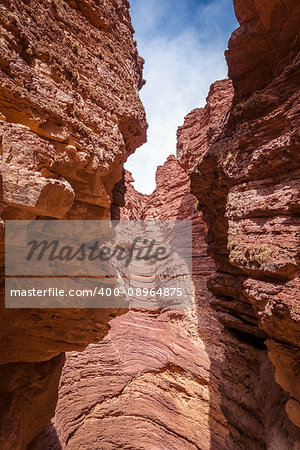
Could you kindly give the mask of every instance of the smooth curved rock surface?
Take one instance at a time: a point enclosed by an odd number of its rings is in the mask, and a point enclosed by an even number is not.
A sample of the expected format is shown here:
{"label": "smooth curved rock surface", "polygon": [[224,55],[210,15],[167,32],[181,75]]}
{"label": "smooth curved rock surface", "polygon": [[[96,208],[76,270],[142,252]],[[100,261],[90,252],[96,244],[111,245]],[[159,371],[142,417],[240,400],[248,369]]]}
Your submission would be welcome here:
{"label": "smooth curved rock surface", "polygon": [[174,156],[170,156],[164,165],[158,168],[156,176],[157,187],[151,196],[138,194],[131,185],[132,177],[125,171],[123,180],[115,188],[113,212],[122,220],[135,219],[191,219],[193,223],[193,277],[195,296],[191,310],[177,309],[157,311],[133,310],[111,322],[112,329],[104,340],[96,345],[91,345],[82,353],[69,353],[63,372],[55,418],[48,428],[44,442],[44,448],[75,448],[98,449],[126,448],[143,449],[155,448],[166,449],[226,448],[225,441],[227,433],[226,422],[220,408],[221,398],[218,388],[224,348],[220,342],[221,326],[214,317],[209,302],[211,296],[206,287],[207,280],[214,267],[212,259],[206,255],[205,228],[201,216],[195,208],[195,197],[190,194],[189,180]]}

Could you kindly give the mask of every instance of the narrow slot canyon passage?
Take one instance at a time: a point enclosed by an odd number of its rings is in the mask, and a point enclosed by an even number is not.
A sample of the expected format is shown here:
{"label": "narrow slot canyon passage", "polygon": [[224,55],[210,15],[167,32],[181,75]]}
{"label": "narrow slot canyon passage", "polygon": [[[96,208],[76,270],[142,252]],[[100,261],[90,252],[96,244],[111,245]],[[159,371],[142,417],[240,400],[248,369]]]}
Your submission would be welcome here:
{"label": "narrow slot canyon passage", "polygon": [[[204,107],[197,106],[177,126],[176,142],[168,142],[165,162],[157,167],[155,189],[147,195],[134,188],[134,176],[128,169],[139,170],[144,178],[150,177],[149,160],[138,159],[133,152],[153,152],[153,161],[159,161],[158,151],[162,141],[146,143],[148,126],[140,92],[144,84],[143,59],[139,54],[127,0],[42,0],[5,0],[0,7],[1,43],[0,69],[1,231],[0,450],[108,450],[112,449],[203,450],[296,450],[300,448],[299,337],[299,229],[300,38],[300,4],[292,0],[234,0],[234,11],[240,27],[231,34],[225,54],[229,76],[210,85]],[[83,221],[87,232],[96,221],[117,221],[125,227],[149,221],[161,224],[161,244],[169,240],[168,222],[191,223],[191,274],[186,274],[175,257],[150,267],[135,265],[130,275],[134,287],[153,289],[159,271],[176,286],[181,286],[180,274],[191,281],[190,307],[143,307],[109,303],[109,307],[44,307],[38,298],[34,306],[15,307],[9,302],[8,287],[13,277],[22,284],[28,272],[20,270],[21,235],[10,238],[11,221],[33,224],[39,221],[67,224],[72,240],[72,222]],[[49,265],[54,272],[42,273],[39,279],[72,278],[75,262],[68,260],[61,275],[57,260]],[[151,20],[146,24],[145,11],[157,7],[162,21],[166,20],[162,7],[151,0],[143,12],[147,40],[152,36]],[[227,0],[203,2],[204,11],[210,8],[227,8]],[[16,260],[9,266],[10,245],[16,249]],[[173,44],[166,21],[164,41]],[[88,278],[92,278],[87,260],[82,259]],[[152,181],[145,180],[145,191],[151,191]],[[173,238],[177,246],[181,239],[180,233]],[[127,243],[126,231],[119,242]],[[150,40],[144,51],[153,50]],[[172,126],[180,108],[172,115]],[[163,118],[165,108],[157,108]],[[185,96],[182,89],[178,102]]]}
{"label": "narrow slot canyon passage", "polygon": [[[193,241],[198,243],[193,262],[193,279],[196,295],[191,309],[132,310],[111,322],[111,329],[104,340],[95,345],[91,345],[83,352],[68,355],[62,376],[60,394],[55,417],[46,434],[45,448],[57,442],[57,435],[69,448],[93,447],[94,440],[101,443],[102,448],[124,448],[132,446],[147,448],[200,448],[199,441],[205,439],[207,449],[211,444],[220,449],[227,433],[226,424],[219,405],[218,381],[220,377],[222,346],[220,341],[221,327],[215,318],[209,302],[211,298],[206,284],[214,266],[213,261],[207,254],[204,240],[205,226],[195,206],[196,199],[190,192],[190,181],[174,156],[170,156],[164,165],[157,170],[157,188],[150,197],[139,193],[132,187],[130,172],[124,172],[124,177],[115,187],[115,203],[112,207],[112,218],[116,217],[122,220],[147,220],[151,219],[176,220],[187,219],[193,221]],[[211,364],[215,367],[214,378],[210,378]]]}

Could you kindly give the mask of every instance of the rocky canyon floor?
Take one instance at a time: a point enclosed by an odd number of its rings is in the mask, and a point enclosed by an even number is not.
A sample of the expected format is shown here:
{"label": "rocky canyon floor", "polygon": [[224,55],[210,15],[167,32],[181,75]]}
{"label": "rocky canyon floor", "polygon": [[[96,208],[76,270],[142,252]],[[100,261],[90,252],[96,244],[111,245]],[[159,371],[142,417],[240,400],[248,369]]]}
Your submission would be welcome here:
{"label": "rocky canyon floor", "polygon": [[[143,60],[138,53],[127,0],[2,0],[0,7],[1,45],[0,49],[1,257],[0,450],[102,450],[116,449],[175,450],[190,449],[213,450],[300,450],[300,357],[299,220],[300,78],[300,3],[294,0],[234,0],[235,13],[240,25],[232,34],[226,52],[229,78],[216,81],[209,89],[206,105],[189,113],[177,133],[177,153],[157,168],[155,191],[145,196],[134,189],[132,175],[122,167],[130,155],[146,141],[147,121],[138,91],[143,87]],[[101,309],[63,308],[5,308],[5,224],[11,220],[75,220],[96,221],[111,219],[121,221],[190,221],[192,228],[192,292],[190,308],[155,309],[118,307]],[[143,283],[149,283],[149,274],[141,278]]]}

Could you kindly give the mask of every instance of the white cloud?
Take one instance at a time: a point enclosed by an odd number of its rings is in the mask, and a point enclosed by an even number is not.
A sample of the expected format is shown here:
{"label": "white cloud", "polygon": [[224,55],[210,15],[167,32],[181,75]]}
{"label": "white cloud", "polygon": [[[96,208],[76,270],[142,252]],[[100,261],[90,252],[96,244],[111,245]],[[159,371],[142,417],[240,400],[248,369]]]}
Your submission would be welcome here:
{"label": "white cloud", "polygon": [[148,142],[139,149],[131,156],[126,164],[126,168],[132,172],[135,180],[135,188],[144,193],[151,193],[155,186],[155,178],[156,166],[164,163],[168,155],[176,153],[176,133],[178,126],[183,123],[184,116],[194,108],[203,106],[210,84],[216,80],[226,77],[227,68],[223,54],[227,44],[228,36],[222,31],[222,27],[219,23],[225,8],[228,7],[228,0],[219,0],[213,1],[208,4],[195,7],[195,16],[199,25],[199,30],[187,22],[186,26],[180,29],[173,17],[172,29],[162,27],[161,24],[170,6],[170,0],[136,0],[132,2],[133,13],[133,25],[137,30],[136,37],[140,54],[146,59],[144,74],[147,83],[140,93],[146,112],[149,125],[148,134]]}

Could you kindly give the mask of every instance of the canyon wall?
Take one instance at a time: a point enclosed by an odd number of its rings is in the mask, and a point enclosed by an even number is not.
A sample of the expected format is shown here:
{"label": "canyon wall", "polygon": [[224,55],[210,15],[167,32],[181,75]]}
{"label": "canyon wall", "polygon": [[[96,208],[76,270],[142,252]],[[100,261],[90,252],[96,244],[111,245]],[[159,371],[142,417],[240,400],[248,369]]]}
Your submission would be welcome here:
{"label": "canyon wall", "polygon": [[[172,155],[157,172],[157,187],[151,196],[145,196],[133,190],[131,175],[121,168],[128,156],[145,141],[146,123],[138,92],[142,85],[142,60],[137,53],[126,0],[91,0],[5,1],[0,4],[1,18],[0,128],[1,170],[0,213],[2,226],[9,219],[172,219],[191,219],[193,224],[193,274],[194,295],[192,309],[152,310],[52,310],[4,309],[4,282],[2,269],[0,412],[0,447],[4,449],[102,449],[121,448],[150,449],[253,449],[296,450],[300,446],[299,341],[299,46],[300,5],[294,0],[233,0],[240,28],[233,33],[226,53],[230,80],[219,81],[211,86],[206,106],[191,112],[178,132],[178,161]],[[59,394],[55,417],[43,432],[53,414]],[[58,385],[67,350],[67,355],[58,391]]]}
{"label": "canyon wall", "polygon": [[132,178],[128,172],[124,172],[123,180],[116,185],[112,209],[113,217],[123,220],[158,219],[164,220],[189,219],[193,224],[193,279],[195,296],[191,309],[133,310],[111,321],[111,330],[103,341],[89,346],[83,353],[68,353],[62,376],[55,418],[46,431],[43,448],[98,449],[124,448],[141,449],[157,448],[162,449],[225,449],[225,438],[228,433],[225,419],[220,407],[221,396],[218,390],[223,355],[224,351],[220,338],[222,327],[214,317],[209,302],[211,297],[205,285],[214,268],[213,260],[207,255],[205,240],[205,227],[200,214],[195,208],[195,197],[190,194],[190,181],[173,155],[157,170],[155,191],[149,197],[136,192],[131,184]]}
{"label": "canyon wall", "polygon": [[[230,448],[299,448],[299,431],[293,424],[300,426],[299,359],[300,354],[299,299],[299,128],[299,82],[300,76],[299,59],[300,41],[299,37],[300,5],[293,1],[260,2],[235,0],[236,15],[242,26],[232,34],[226,54],[230,79],[215,83],[211,88],[205,109],[195,110],[186,117],[184,125],[178,132],[178,157],[191,178],[191,191],[196,196],[208,227],[208,253],[214,258],[217,269],[208,282],[209,289],[216,297],[213,303],[217,316],[225,328],[222,338],[225,345],[225,359],[222,371],[222,409],[228,421],[230,436],[227,442]],[[273,364],[275,368],[275,384],[273,375]],[[272,364],[268,361],[267,352]]]}
{"label": "canyon wall", "polygon": [[[261,449],[296,450],[300,442],[299,430],[293,423],[294,416],[288,416],[285,409],[288,395],[281,387],[268,353],[268,333],[260,323],[260,316],[245,291],[246,282],[253,279],[274,286],[269,277],[256,277],[253,269],[250,277],[229,259],[227,212],[224,197],[227,187],[227,179],[221,174],[216,157],[229,158],[223,139],[230,139],[231,143],[240,140],[239,127],[227,136],[235,96],[231,79],[215,82],[211,87],[205,108],[195,110],[186,117],[184,125],[178,132],[178,155],[181,169],[176,158],[172,156],[157,170],[155,191],[149,197],[134,190],[130,173],[124,170],[122,180],[115,186],[111,217],[122,220],[191,219],[193,223],[193,272],[194,294],[192,310],[150,311],[133,310],[111,322],[111,329],[104,341],[89,346],[83,353],[69,353],[62,375],[56,415],[44,434],[43,449],[89,448],[178,449]],[[248,201],[244,195],[234,211],[256,205],[261,200],[254,187]],[[295,206],[296,186],[288,181],[285,190]],[[197,170],[202,163],[202,154],[208,161],[204,171]],[[296,362],[297,354],[293,346],[288,344],[289,351]],[[264,254],[260,251],[258,262],[264,262]],[[270,179],[268,193],[274,190]],[[255,234],[255,246],[259,241],[259,235]],[[261,234],[267,238],[268,234],[262,229]],[[270,203],[278,201],[276,195]],[[245,235],[241,239],[248,245]],[[208,249],[215,263],[207,254]],[[221,147],[213,147],[217,141]],[[297,390],[297,378],[293,383]],[[190,174],[191,183],[185,172]],[[191,187],[196,197],[190,193]]]}
{"label": "canyon wall", "polygon": [[[109,218],[113,187],[122,177],[122,164],[135,149],[145,141],[146,127],[145,115],[138,93],[142,85],[142,72],[143,60],[138,55],[133,36],[128,0],[106,0],[100,4],[95,0],[77,1],[4,0],[0,6],[1,46],[0,99],[0,124],[1,174],[0,207],[1,227],[7,219],[96,219]],[[0,396],[1,400],[0,423],[0,449],[24,449],[49,421],[54,412],[59,379],[65,351],[82,350],[90,343],[100,341],[109,329],[108,322],[125,310],[78,310],[4,309],[4,280],[2,275],[1,288],[1,355]],[[3,250],[1,254],[3,268]]]}

